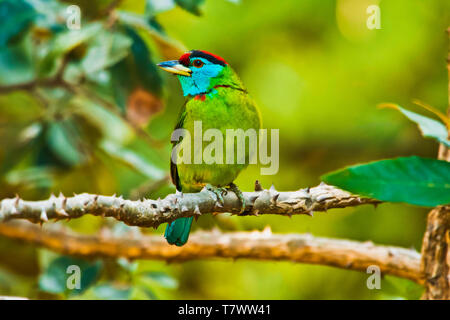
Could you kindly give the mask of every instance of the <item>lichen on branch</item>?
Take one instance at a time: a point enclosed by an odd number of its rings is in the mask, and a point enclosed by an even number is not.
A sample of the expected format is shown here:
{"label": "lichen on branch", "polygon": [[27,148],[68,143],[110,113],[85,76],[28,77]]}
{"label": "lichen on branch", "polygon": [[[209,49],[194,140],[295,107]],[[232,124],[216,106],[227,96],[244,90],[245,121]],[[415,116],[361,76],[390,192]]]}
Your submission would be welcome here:
{"label": "lichen on branch", "polygon": [[0,222],[16,219],[26,219],[35,223],[42,223],[51,220],[69,219],[78,218],[86,214],[114,218],[131,226],[152,227],[156,228],[163,223],[171,222],[182,217],[198,216],[210,213],[227,213],[245,215],[275,214],[289,216],[300,214],[312,215],[313,211],[324,211],[334,208],[341,208],[366,204],[377,205],[380,201],[361,197],[325,184],[313,188],[309,188],[288,192],[277,192],[273,186],[269,189],[262,189],[257,182],[254,192],[244,192],[245,204],[245,211],[240,214],[241,204],[234,192],[228,192],[224,197],[223,204],[218,201],[211,192],[205,189],[197,193],[181,193],[171,194],[162,199],[127,200],[122,197],[97,195],[85,193],[68,197],[61,194],[57,196],[52,195],[49,199],[38,201],[26,201],[17,196],[11,199],[5,199],[0,202]]}

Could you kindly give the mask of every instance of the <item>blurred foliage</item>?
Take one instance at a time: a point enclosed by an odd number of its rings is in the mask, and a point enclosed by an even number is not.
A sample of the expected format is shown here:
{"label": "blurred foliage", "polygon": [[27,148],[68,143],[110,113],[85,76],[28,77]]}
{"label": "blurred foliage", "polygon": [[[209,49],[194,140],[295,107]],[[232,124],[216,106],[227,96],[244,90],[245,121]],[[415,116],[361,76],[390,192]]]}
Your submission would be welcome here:
{"label": "blurred foliage", "polygon": [[[114,1],[0,0],[0,198],[11,197],[16,193],[28,199],[42,199],[53,193],[86,192],[141,197],[160,197],[175,190],[167,182],[170,152],[170,136],[183,100],[177,80],[161,74],[154,65],[161,60],[177,58],[186,48],[207,50],[225,57],[241,77],[260,107],[265,128],[280,128],[280,170],[276,176],[260,176],[258,166],[250,166],[235,182],[244,190],[250,190],[256,178],[266,187],[273,183],[281,191],[316,185],[323,173],[351,164],[386,158],[415,155],[434,158],[437,151],[434,141],[422,139],[413,127],[398,114],[381,111],[374,106],[384,101],[395,101],[410,108],[413,97],[427,102],[444,112],[447,99],[446,57],[450,4],[446,2],[355,0],[298,1],[214,0],[132,0]],[[382,280],[381,290],[367,290],[367,274],[326,267],[277,262],[237,261],[196,261],[170,265],[156,261],[103,261],[95,273],[94,282],[78,295],[46,290],[41,281],[50,275],[57,285],[60,271],[51,272],[52,264],[69,258],[0,238],[0,295],[26,296],[32,298],[169,299],[227,298],[250,299],[349,299],[419,298],[421,289],[409,281],[388,277]],[[334,237],[419,248],[424,230],[426,209],[396,204],[385,204],[376,209],[366,206],[319,213],[313,218],[298,216],[288,219],[281,217],[201,217],[194,228],[220,228],[224,230],[254,230],[270,225],[273,232],[310,232],[318,236]],[[125,234],[136,229],[105,219],[88,216],[64,224],[81,233],[94,233],[103,228],[124,229]],[[381,30],[369,30],[366,26],[366,7],[373,4],[381,5]],[[67,7],[76,3],[81,9],[81,30],[69,30],[66,25]],[[161,234],[165,225],[155,230],[142,230]],[[85,266],[98,266],[92,261]]]}
{"label": "blurred foliage", "polygon": [[[62,256],[53,260],[40,277],[38,282],[40,290],[48,293],[57,294],[65,293],[67,295],[79,294],[83,292],[97,280],[102,265],[100,260],[95,263],[90,263],[84,260],[79,259],[75,259],[71,257]],[[70,288],[67,284],[70,279],[68,279],[69,275],[78,276],[79,280],[75,280],[70,283],[75,287]],[[72,270],[70,266],[76,266],[80,270]]]}

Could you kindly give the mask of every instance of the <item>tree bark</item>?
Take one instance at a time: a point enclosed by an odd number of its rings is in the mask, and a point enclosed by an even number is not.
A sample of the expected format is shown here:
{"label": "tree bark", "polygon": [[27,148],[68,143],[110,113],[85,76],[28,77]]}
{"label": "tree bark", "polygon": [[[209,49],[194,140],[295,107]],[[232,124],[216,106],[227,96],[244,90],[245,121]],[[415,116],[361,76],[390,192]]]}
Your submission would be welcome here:
{"label": "tree bark", "polygon": [[[424,276],[425,284],[425,291],[421,299],[434,300],[450,300],[450,210],[450,206],[440,206],[435,208],[428,214],[426,231],[424,236],[422,248],[421,272]],[[441,144],[439,148],[438,159],[443,160],[450,161],[450,149]],[[448,116],[450,116],[450,52],[447,61],[447,66],[449,77],[449,85],[448,89],[449,95],[449,101]],[[450,27],[447,32],[450,37]]]}
{"label": "tree bark", "polygon": [[262,231],[222,233],[217,230],[209,231],[197,231],[191,235],[187,244],[182,247],[170,246],[161,235],[143,235],[137,230],[121,236],[115,236],[107,231],[94,235],[83,235],[51,225],[42,228],[31,223],[20,221],[13,221],[6,223],[0,223],[0,235],[19,240],[35,245],[41,246],[63,254],[92,258],[104,257],[113,258],[123,257],[129,259],[156,259],[171,262],[181,262],[196,259],[225,258],[232,259],[250,259],[276,261],[286,261],[331,266],[351,270],[366,272],[368,267],[374,265],[378,266],[383,274],[391,275],[408,279],[421,284],[423,279],[420,273],[420,255],[416,250],[392,246],[376,245],[370,241],[362,242],[340,239],[335,239],[315,237],[310,234],[272,234],[269,227]]}

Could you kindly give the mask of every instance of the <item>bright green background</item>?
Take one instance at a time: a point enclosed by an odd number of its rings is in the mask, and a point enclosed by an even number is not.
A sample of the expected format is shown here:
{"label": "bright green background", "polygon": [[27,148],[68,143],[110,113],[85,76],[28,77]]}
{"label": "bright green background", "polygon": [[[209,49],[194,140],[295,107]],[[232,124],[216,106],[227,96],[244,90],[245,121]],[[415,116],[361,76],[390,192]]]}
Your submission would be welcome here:
{"label": "bright green background", "polygon": [[[394,102],[415,111],[420,110],[410,103],[415,97],[444,111],[447,104],[447,76],[446,72],[447,38],[445,31],[449,24],[450,4],[443,1],[377,1],[373,0],[305,1],[292,0],[278,1],[243,0],[237,3],[223,0],[208,0],[201,6],[202,16],[193,15],[178,7],[158,15],[157,19],[171,39],[176,39],[190,49],[203,49],[224,57],[237,72],[260,107],[265,128],[280,128],[280,170],[275,176],[259,176],[259,167],[251,167],[241,174],[236,182],[242,190],[251,190],[255,179],[259,179],[266,188],[273,183],[278,190],[285,191],[318,184],[320,175],[347,165],[391,157],[416,155],[434,158],[437,153],[437,144],[431,140],[423,139],[415,126],[395,111],[375,108],[380,102]],[[312,266],[283,262],[229,261],[216,260],[171,264],[149,261],[139,261],[138,270],[164,272],[178,282],[178,286],[157,284],[149,286],[156,297],[166,299],[352,299],[419,298],[420,290],[408,281],[389,277],[383,278],[381,290],[368,290],[366,284],[367,274],[320,266]],[[420,249],[427,209],[400,204],[384,204],[375,209],[370,206],[334,210],[309,216],[295,216],[291,219],[279,216],[247,217],[202,217],[194,227],[208,229],[218,225],[225,230],[261,230],[269,224],[275,233],[309,232],[316,236],[344,238]],[[41,199],[53,192],[87,192],[107,194],[119,193],[128,196],[131,190],[148,179],[145,175],[122,164],[102,153],[87,163],[59,170],[49,186],[39,187],[27,182],[2,184],[1,198],[13,196],[16,192],[28,199]],[[52,254],[0,238],[0,295],[21,295],[34,298],[47,296],[37,290],[38,274],[44,271]],[[164,148],[153,152],[139,139],[125,139],[127,147],[143,155],[147,162],[169,172],[169,136],[183,101],[179,85],[175,78],[160,72],[165,81],[164,90],[165,109],[152,119],[147,129],[154,138],[164,140]],[[25,94],[11,94],[0,98],[0,162],[16,154],[15,137],[39,113],[32,97]],[[378,3],[381,9],[381,30],[368,30],[366,26],[366,6]],[[81,233],[95,232],[102,222],[100,218],[84,217],[68,224]],[[144,1],[125,1],[124,8],[143,13]],[[138,287],[125,274],[115,279],[114,285]],[[107,122],[111,134],[128,134],[117,122]],[[149,296],[136,291],[126,298],[144,298]],[[92,298],[102,296],[88,290],[83,297]],[[162,234],[165,225],[147,232]],[[23,159],[22,169],[32,165]],[[73,1],[88,6],[90,1]],[[107,276],[103,274],[102,281],[111,283]],[[172,191],[166,187],[159,195]],[[154,63],[160,59],[155,52]]]}

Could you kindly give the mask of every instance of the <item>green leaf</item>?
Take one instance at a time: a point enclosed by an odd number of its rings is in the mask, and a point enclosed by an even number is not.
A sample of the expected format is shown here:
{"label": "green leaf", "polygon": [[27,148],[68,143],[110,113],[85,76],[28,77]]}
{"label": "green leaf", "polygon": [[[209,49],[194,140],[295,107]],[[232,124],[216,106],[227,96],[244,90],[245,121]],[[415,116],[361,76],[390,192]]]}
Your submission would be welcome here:
{"label": "green leaf", "polygon": [[152,54],[144,40],[137,31],[130,27],[126,27],[126,32],[128,36],[132,39],[131,54],[134,61],[135,68],[135,73],[138,79],[138,85],[157,95],[160,95],[162,91],[162,79],[155,63],[152,59]]}
{"label": "green leaf", "polygon": [[[129,142],[133,139],[134,135],[132,128],[128,125],[117,115],[116,115],[109,110],[97,104],[86,96],[79,96],[72,99],[72,104],[76,107],[75,112],[92,125],[99,129],[105,139],[118,144],[125,144]],[[95,92],[99,93],[99,89]]]}
{"label": "green leaf", "polygon": [[97,35],[102,29],[101,23],[92,23],[84,25],[80,30],[69,30],[64,32],[58,33],[52,45],[52,49],[50,53],[54,55],[58,55],[69,51],[73,49],[82,43],[86,42],[91,38]]}
{"label": "green leaf", "polygon": [[10,85],[32,81],[35,77],[35,73],[32,58],[34,49],[31,36],[28,33],[21,42],[8,45],[7,47],[0,47],[0,85]]}
{"label": "green leaf", "polygon": [[145,272],[140,274],[142,276],[147,279],[149,279],[153,282],[164,288],[171,289],[176,289],[178,286],[178,282],[177,280],[166,273],[162,272]]}
{"label": "green leaf", "polygon": [[436,139],[439,142],[450,148],[450,141],[448,138],[448,134],[447,129],[444,124],[440,122],[435,120],[418,114],[410,111],[401,107],[397,105],[386,104],[380,106],[390,107],[400,111],[403,114],[409,119],[414,122],[418,125],[421,132],[424,137]]}
{"label": "green leaf", "polygon": [[404,202],[415,205],[432,207],[450,203],[450,162],[413,156],[377,161],[348,167],[323,175],[321,179],[327,183],[360,195],[391,202]]}
{"label": "green leaf", "polygon": [[21,186],[25,189],[44,188],[48,188],[52,186],[55,177],[55,173],[52,169],[48,167],[36,166],[32,166],[22,169],[18,169],[9,171],[5,176],[5,181],[9,184],[15,186]]}
{"label": "green leaf", "polygon": [[67,30],[66,22],[68,15],[67,11],[68,3],[61,3],[60,1],[48,0],[26,0],[34,9],[38,14],[34,21],[34,25],[39,28],[44,29],[50,30],[53,32],[59,32]]}
{"label": "green leaf", "polygon": [[199,6],[205,1],[203,0],[175,0],[175,3],[182,8],[191,13],[196,15],[200,15],[201,13]]}
{"label": "green leaf", "polygon": [[[102,266],[101,261],[93,262],[89,262],[85,260],[65,256],[61,256],[52,261],[46,270],[39,278],[38,282],[40,290],[51,293],[56,294],[66,293],[71,294],[80,294],[91,286],[98,279]],[[69,270],[69,266],[78,266],[80,269],[80,289],[69,289],[67,285],[67,280],[75,273]]]}
{"label": "green leaf", "polygon": [[56,122],[50,123],[48,128],[47,135],[47,140],[48,146],[55,156],[65,164],[70,166],[74,166],[84,161],[84,156],[79,149],[75,141],[76,135],[73,134],[76,130],[71,122],[66,121],[64,122]]}
{"label": "green leaf", "polygon": [[97,35],[102,29],[102,23],[91,23],[85,25],[79,30],[70,30],[58,33],[53,39],[47,53],[39,65],[39,72],[41,76],[45,76],[53,74],[57,69],[57,67],[61,65],[63,56],[73,50],[77,47],[85,43],[90,39]]}
{"label": "green leaf", "polygon": [[167,11],[174,8],[175,4],[174,0],[146,0],[145,13],[148,16],[153,16],[160,13]]}
{"label": "green leaf", "polygon": [[35,10],[26,2],[22,0],[4,0],[0,2],[0,47],[4,46],[14,37],[26,30],[30,25],[32,21],[36,18],[37,14]]}
{"label": "green leaf", "polygon": [[421,107],[432,113],[440,118],[442,122],[446,125],[447,128],[450,128],[450,118],[443,113],[439,110],[434,107],[419,100],[415,99],[412,102]]}
{"label": "green leaf", "polygon": [[98,36],[94,38],[88,49],[86,54],[81,63],[84,73],[93,73],[107,68],[115,64],[127,56],[132,43],[132,40],[127,36],[117,32],[113,33],[109,31],[101,31]]}
{"label": "green leaf", "polygon": [[117,11],[117,15],[120,22],[136,30],[140,30],[144,31],[146,38],[151,39],[153,43],[157,46],[162,59],[172,59],[181,56],[185,51],[186,53],[186,48],[180,43],[168,38],[154,18],[147,19],[144,17],[126,12],[121,11]]}
{"label": "green leaf", "polygon": [[132,292],[132,288],[130,287],[119,287],[115,286],[112,284],[106,283],[108,284],[102,284],[95,287],[94,288],[94,292],[97,297],[101,299],[110,300],[128,300]]}
{"label": "green leaf", "polygon": [[129,97],[138,89],[142,89],[153,94],[158,99],[162,93],[162,79],[157,69],[156,65],[152,60],[151,52],[145,42],[137,32],[132,27],[125,27],[126,34],[132,41],[131,50],[130,55],[111,68],[113,93],[117,104],[121,107],[122,111],[125,112],[129,101]]}
{"label": "green leaf", "polygon": [[125,270],[130,273],[135,273],[137,270],[139,265],[138,262],[135,261],[131,262],[125,258],[121,257],[122,258],[118,258],[117,261],[118,265],[122,267]]}
{"label": "green leaf", "polygon": [[162,179],[165,175],[164,171],[150,163],[144,158],[133,151],[129,149],[122,147],[111,141],[103,140],[100,145],[103,150],[110,155],[116,158],[127,164],[131,167],[149,178],[157,180]]}

